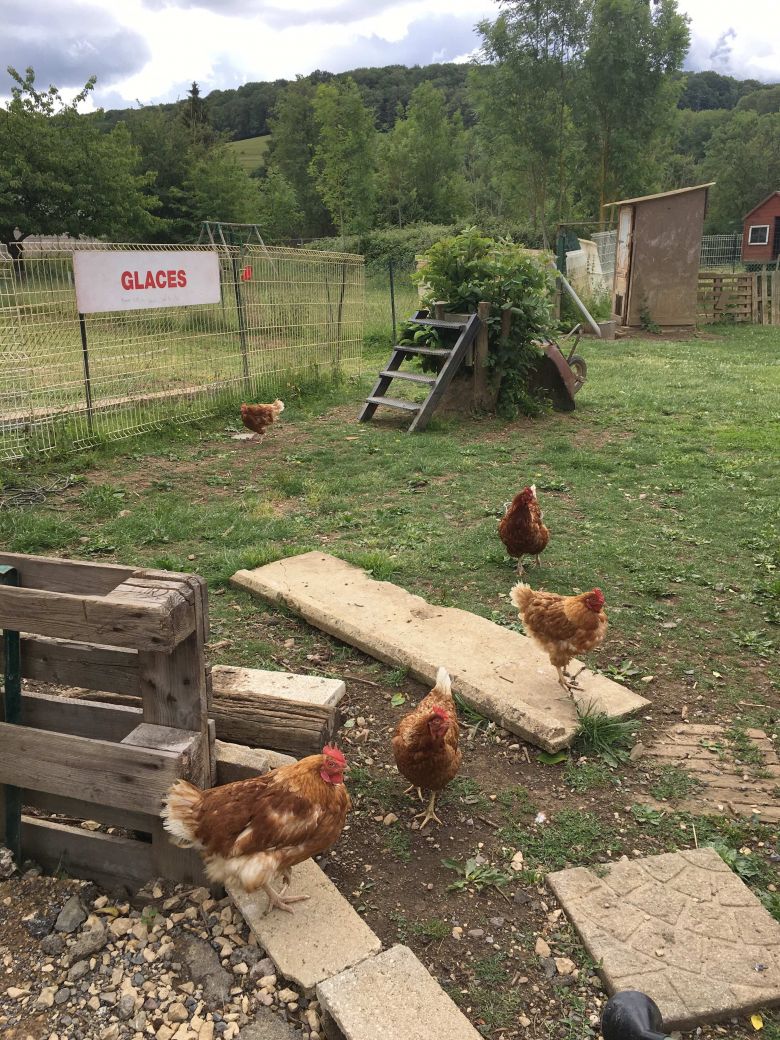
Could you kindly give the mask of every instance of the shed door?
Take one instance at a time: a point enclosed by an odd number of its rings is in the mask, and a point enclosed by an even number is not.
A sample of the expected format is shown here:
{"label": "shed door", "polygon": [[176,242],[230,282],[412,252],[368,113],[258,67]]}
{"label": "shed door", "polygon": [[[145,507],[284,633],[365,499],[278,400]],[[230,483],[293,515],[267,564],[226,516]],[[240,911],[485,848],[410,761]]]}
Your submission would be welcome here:
{"label": "shed door", "polygon": [[634,220],[634,206],[625,206],[620,209],[619,214],[616,249],[613,306],[613,315],[624,325],[628,317],[628,301]]}

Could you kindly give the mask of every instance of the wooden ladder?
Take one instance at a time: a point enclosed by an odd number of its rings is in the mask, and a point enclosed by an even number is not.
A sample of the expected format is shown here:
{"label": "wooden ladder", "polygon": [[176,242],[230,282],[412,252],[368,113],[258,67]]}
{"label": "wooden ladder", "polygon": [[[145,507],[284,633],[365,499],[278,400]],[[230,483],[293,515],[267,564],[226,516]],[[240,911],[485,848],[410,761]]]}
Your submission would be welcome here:
{"label": "wooden ladder", "polygon": [[[472,314],[465,322],[438,320],[427,316],[427,312],[419,312],[410,320],[416,324],[439,330],[458,331],[458,336],[451,348],[435,348],[410,345],[396,345],[385,369],[380,372],[378,380],[358,416],[358,421],[365,422],[372,418],[378,406],[382,405],[415,414],[407,432],[412,433],[424,430],[476,337],[481,323],[477,314]],[[401,379],[430,387],[428,395],[422,403],[385,396],[392,379]],[[400,370],[401,363],[411,355],[417,355],[447,358],[436,376],[429,376]]]}

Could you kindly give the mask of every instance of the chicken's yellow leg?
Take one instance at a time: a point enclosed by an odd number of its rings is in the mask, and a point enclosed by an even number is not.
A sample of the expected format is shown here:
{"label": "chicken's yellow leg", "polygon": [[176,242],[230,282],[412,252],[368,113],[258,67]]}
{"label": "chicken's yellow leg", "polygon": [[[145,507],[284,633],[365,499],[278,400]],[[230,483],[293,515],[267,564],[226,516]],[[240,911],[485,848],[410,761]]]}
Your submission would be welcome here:
{"label": "chicken's yellow leg", "polygon": [[441,825],[442,822],[435,813],[434,810],[437,792],[433,791],[428,806],[424,813],[423,812],[416,814],[415,819],[421,816],[425,817],[419,827],[421,831],[431,820],[434,820]]}

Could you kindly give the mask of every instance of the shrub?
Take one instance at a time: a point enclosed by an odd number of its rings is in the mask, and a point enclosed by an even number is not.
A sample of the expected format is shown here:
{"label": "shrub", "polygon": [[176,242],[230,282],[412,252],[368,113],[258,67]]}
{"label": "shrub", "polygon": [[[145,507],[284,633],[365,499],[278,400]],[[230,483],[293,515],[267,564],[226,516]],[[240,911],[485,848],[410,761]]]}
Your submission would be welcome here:
{"label": "shrub", "polygon": [[[430,307],[437,300],[446,301],[451,310],[457,312],[475,312],[480,301],[493,303],[493,310],[488,321],[489,347],[489,364],[499,377],[498,413],[506,418],[513,418],[520,412],[531,415],[538,414],[542,408],[542,400],[529,389],[529,379],[539,363],[541,354],[533,341],[551,330],[554,276],[544,262],[519,245],[508,240],[488,238],[475,228],[469,228],[460,234],[444,238],[429,248],[425,254],[425,267],[412,277],[427,289],[426,302]],[[502,336],[502,312],[512,310],[512,322],[508,336]]]}

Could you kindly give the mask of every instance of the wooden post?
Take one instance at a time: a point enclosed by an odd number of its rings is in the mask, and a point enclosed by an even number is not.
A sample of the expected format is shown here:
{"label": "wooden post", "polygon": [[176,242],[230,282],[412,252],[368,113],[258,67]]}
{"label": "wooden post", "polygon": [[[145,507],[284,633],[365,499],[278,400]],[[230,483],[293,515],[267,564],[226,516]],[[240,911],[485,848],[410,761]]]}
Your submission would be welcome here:
{"label": "wooden post", "polygon": [[489,335],[487,322],[491,312],[492,306],[489,301],[481,301],[478,305],[477,313],[481,324],[474,345],[474,358],[475,404],[479,407],[483,407],[489,404],[488,379],[487,365],[489,349]]}

